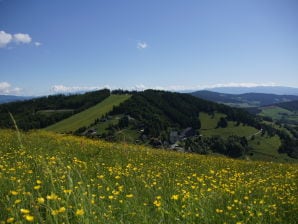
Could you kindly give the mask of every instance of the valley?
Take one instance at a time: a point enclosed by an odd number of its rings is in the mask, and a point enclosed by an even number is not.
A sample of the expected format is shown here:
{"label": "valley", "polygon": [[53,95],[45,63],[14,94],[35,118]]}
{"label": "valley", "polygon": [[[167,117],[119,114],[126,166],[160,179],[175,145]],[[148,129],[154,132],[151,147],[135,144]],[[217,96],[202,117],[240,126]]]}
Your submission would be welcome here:
{"label": "valley", "polygon": [[[241,109],[235,108],[194,97],[188,94],[175,93],[163,91],[149,90],[142,92],[113,91],[102,90],[79,95],[61,96],[53,96],[27,101],[0,105],[1,117],[7,116],[7,110],[17,104],[24,108],[21,112],[12,112],[20,129],[26,130],[31,125],[30,129],[41,128],[47,131],[84,136],[95,139],[103,139],[108,141],[125,142],[182,152],[187,152],[203,154],[222,154],[226,156],[250,160],[260,160],[280,162],[296,162],[296,146],[293,139],[288,145],[290,140],[294,138],[294,127],[281,128],[270,121],[263,121],[261,117],[269,117],[265,115],[256,117]],[[12,123],[11,118],[2,119],[2,127],[9,127]],[[27,116],[24,111],[32,110],[32,104],[36,105],[34,116]],[[85,104],[84,109],[78,109],[72,101],[78,100],[78,105]],[[90,98],[89,95],[102,97],[95,103],[97,98]],[[43,127],[42,119],[51,124]],[[39,122],[37,127],[35,120]],[[92,99],[93,103],[88,102]]]}

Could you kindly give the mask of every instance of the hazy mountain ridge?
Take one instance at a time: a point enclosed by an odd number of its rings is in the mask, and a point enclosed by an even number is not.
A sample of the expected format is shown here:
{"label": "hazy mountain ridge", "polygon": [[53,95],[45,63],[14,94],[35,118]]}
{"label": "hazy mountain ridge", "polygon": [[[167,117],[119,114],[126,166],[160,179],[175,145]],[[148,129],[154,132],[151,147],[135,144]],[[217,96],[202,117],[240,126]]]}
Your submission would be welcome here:
{"label": "hazy mountain ridge", "polygon": [[22,101],[31,99],[34,97],[27,96],[23,96],[7,95],[0,95],[0,104],[13,102],[18,101]]}
{"label": "hazy mountain ridge", "polygon": [[239,94],[233,94],[214,92],[206,90],[201,90],[203,91],[198,91],[191,93],[190,94],[194,96],[219,103],[222,103],[227,104],[231,106],[242,107],[256,107],[291,101],[298,100],[298,95],[281,95],[265,93],[252,93],[254,92]]}
{"label": "hazy mountain ridge", "polygon": [[293,87],[281,86],[257,86],[253,87],[222,87],[206,88],[206,90],[222,93],[233,94],[253,93],[265,93],[269,94],[286,95],[298,95],[298,88]]}

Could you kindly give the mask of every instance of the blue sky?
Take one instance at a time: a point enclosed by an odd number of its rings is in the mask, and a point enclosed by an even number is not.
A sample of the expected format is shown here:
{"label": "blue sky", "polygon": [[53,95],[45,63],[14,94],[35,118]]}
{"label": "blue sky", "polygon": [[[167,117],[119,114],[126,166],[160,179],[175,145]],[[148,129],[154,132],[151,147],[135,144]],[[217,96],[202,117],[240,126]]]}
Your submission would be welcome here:
{"label": "blue sky", "polygon": [[281,85],[298,87],[298,0],[204,0],[170,1],[150,0],[121,1],[111,0],[106,1],[94,0],[83,1],[73,0],[0,0],[0,94],[36,95],[49,94],[61,91],[98,88],[105,86],[113,88],[157,88],[173,90],[194,89],[219,85],[225,86],[250,85]]}

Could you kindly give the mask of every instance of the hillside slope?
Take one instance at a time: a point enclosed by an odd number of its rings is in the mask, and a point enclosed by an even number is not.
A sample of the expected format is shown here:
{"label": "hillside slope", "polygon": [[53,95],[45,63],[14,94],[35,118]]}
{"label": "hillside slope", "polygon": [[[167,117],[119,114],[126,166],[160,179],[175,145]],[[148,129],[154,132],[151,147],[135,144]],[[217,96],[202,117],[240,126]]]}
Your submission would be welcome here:
{"label": "hillside slope", "polygon": [[90,108],[72,116],[61,121],[50,126],[45,128],[45,130],[63,133],[72,132],[73,132],[80,128],[85,126],[89,126],[91,124],[98,118],[104,115],[112,110],[114,106],[117,106],[121,103],[130,98],[130,95],[124,94],[126,95],[112,95],[96,105]]}
{"label": "hillside slope", "polygon": [[298,100],[295,100],[295,101],[280,103],[279,102],[278,106],[291,111],[293,112],[298,111]]}
{"label": "hillside slope", "polygon": [[17,140],[15,132],[0,130],[0,206],[0,222],[35,223],[104,223],[108,224],[117,223],[204,223],[208,224],[221,223],[244,223],[248,224],[263,223],[282,224],[295,223],[298,218],[297,182],[298,166],[294,164],[282,164],[234,160],[221,157],[205,156],[150,149],[146,147],[120,143],[111,143],[44,132],[21,133],[22,148]]}
{"label": "hillside slope", "polygon": [[31,99],[26,101],[9,103],[0,105],[0,127],[10,128],[14,126],[11,118],[10,117],[9,112],[13,115],[16,122],[19,128],[24,130],[44,128],[45,127],[55,123],[72,115],[80,112],[87,109],[92,106],[93,106],[110,96],[110,91],[106,89],[85,93],[83,94],[61,95],[54,95],[43,97]]}
{"label": "hillside slope", "polygon": [[[106,115],[93,117],[94,121],[87,129],[81,127],[76,132],[76,134],[89,136],[93,138],[102,138],[111,141],[122,141],[154,146],[154,147],[167,148],[179,151],[201,153],[199,154],[220,153],[232,157],[257,159],[261,158],[270,161],[287,161],[292,160],[286,154],[278,156],[278,150],[284,144],[283,135],[273,128],[260,121],[257,117],[253,116],[241,109],[233,108],[194,97],[188,94],[175,93],[162,91],[150,90],[133,93],[131,98],[116,106]],[[213,121],[214,127],[204,130],[205,120]],[[296,157],[296,153],[292,153],[294,148],[282,152],[289,152],[290,156]],[[267,153],[266,145],[271,145],[275,146]],[[68,124],[60,125],[61,129],[71,123],[67,122]],[[259,155],[264,147],[263,157]],[[261,144],[261,142],[266,142],[266,144]],[[82,123],[75,128],[83,125]],[[74,131],[74,128],[68,130]],[[85,119],[83,115],[81,119]],[[257,139],[255,135],[259,135]]]}

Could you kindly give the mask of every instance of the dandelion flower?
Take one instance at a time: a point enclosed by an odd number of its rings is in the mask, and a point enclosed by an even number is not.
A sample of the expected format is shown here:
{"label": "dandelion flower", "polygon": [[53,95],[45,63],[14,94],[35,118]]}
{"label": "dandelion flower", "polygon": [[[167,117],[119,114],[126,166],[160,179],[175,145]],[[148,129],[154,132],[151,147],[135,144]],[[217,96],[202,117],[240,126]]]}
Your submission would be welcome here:
{"label": "dandelion flower", "polygon": [[12,217],[9,218],[5,221],[8,223],[13,223],[15,219]]}
{"label": "dandelion flower", "polygon": [[23,214],[29,214],[31,212],[27,209],[20,209],[20,212]]}
{"label": "dandelion flower", "polygon": [[156,199],[153,203],[156,207],[160,207],[161,206],[161,202],[157,200]]}
{"label": "dandelion flower", "polygon": [[64,213],[66,210],[66,208],[64,207],[60,207],[58,211],[60,213]]}
{"label": "dandelion flower", "polygon": [[45,201],[46,200],[42,197],[38,197],[37,200],[38,203],[43,204]]}
{"label": "dandelion flower", "polygon": [[77,209],[75,213],[76,216],[81,216],[85,214],[83,213],[85,213],[83,209]]}
{"label": "dandelion flower", "polygon": [[27,221],[32,222],[34,221],[34,217],[30,215],[26,215],[25,218]]}
{"label": "dandelion flower", "polygon": [[18,192],[16,191],[10,191],[11,194],[15,196],[16,195],[18,195]]}
{"label": "dandelion flower", "polygon": [[174,200],[178,200],[179,196],[180,195],[172,195],[171,199]]}
{"label": "dandelion flower", "polygon": [[42,187],[40,185],[36,185],[35,187],[34,185],[34,190],[38,190]]}

